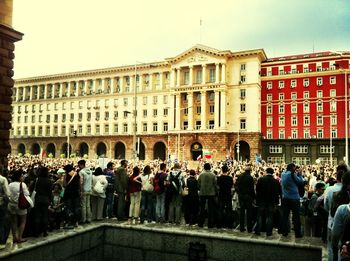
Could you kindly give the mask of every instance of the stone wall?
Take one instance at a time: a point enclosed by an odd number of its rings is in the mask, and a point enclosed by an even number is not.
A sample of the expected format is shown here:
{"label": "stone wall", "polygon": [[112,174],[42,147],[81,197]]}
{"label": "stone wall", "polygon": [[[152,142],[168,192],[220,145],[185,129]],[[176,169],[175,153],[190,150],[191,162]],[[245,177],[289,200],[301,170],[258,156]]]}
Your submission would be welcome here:
{"label": "stone wall", "polygon": [[12,29],[12,0],[4,0],[0,2],[0,76],[0,165],[7,166],[7,156],[11,151],[11,147],[9,141],[9,137],[11,126],[10,122],[11,118],[12,89],[14,85],[14,81],[12,78],[14,74],[13,68],[14,52],[15,47],[14,42],[22,39],[22,34]]}

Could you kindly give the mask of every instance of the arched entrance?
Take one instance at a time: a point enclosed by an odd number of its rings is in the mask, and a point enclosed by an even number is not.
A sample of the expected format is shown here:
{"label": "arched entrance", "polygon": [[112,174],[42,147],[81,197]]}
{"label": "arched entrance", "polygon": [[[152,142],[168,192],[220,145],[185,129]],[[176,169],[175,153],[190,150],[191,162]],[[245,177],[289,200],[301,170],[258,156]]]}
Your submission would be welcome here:
{"label": "arched entrance", "polygon": [[46,148],[46,153],[47,157],[50,157],[50,153],[54,159],[56,155],[55,156],[56,150],[55,145],[53,143],[49,143]]}
{"label": "arched entrance", "polygon": [[22,156],[25,155],[25,145],[22,143],[21,143],[17,146],[17,150],[18,154],[21,154]]}
{"label": "arched entrance", "polygon": [[201,144],[197,142],[191,145],[191,150],[192,160],[199,160],[197,159],[202,158],[203,154],[202,149],[203,149],[202,144]]}
{"label": "arched entrance", "polygon": [[137,144],[137,148],[139,148],[139,152],[138,157],[139,160],[145,160],[145,147],[142,141],[141,140],[140,147],[139,146],[138,142]]}
{"label": "arched entrance", "polygon": [[33,145],[32,143],[31,150],[31,155],[39,155],[41,150],[40,145],[38,143],[34,143]]}
{"label": "arched entrance", "polygon": [[[249,161],[250,159],[250,148],[249,144],[245,141],[240,140],[239,143],[239,160],[242,161]],[[238,160],[237,146],[237,142],[234,147],[235,157],[236,160]]]}
{"label": "arched entrance", "polygon": [[98,144],[96,148],[96,153],[99,159],[101,157],[106,157],[106,154],[107,150],[106,145],[102,142],[98,143]]}
{"label": "arched entrance", "polygon": [[85,157],[86,154],[88,158],[89,154],[89,147],[87,143],[83,142],[79,145],[79,156],[81,157]]}
{"label": "arched entrance", "polygon": [[154,159],[158,159],[165,160],[166,158],[166,145],[162,142],[157,142],[154,146],[153,153],[154,151],[153,156]]}
{"label": "arched entrance", "polygon": [[[63,143],[62,147],[61,148],[61,155],[62,155],[66,158],[67,158],[68,150],[67,151],[68,147],[68,143]],[[69,153],[71,156],[72,152],[72,147],[69,143]]]}
{"label": "arched entrance", "polygon": [[124,144],[122,142],[118,142],[115,146],[114,157],[116,159],[125,159],[125,153],[126,149]]}

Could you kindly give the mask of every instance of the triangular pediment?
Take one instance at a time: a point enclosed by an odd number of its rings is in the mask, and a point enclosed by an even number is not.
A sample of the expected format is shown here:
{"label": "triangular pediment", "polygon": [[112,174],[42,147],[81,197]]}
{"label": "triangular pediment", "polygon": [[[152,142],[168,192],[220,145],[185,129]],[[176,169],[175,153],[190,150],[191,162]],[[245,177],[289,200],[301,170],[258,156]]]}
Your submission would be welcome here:
{"label": "triangular pediment", "polygon": [[219,59],[223,59],[231,53],[230,51],[222,51],[209,47],[202,45],[198,44],[193,47],[189,49],[174,57],[169,58],[165,59],[170,63],[172,64],[184,62],[190,63],[195,62],[200,62],[198,63],[209,61],[216,58]]}

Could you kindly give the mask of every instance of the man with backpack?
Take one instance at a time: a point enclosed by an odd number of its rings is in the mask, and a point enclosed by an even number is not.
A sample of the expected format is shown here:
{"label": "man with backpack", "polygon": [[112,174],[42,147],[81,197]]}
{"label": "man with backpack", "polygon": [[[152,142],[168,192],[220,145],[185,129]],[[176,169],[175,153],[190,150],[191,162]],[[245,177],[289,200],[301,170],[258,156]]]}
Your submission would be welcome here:
{"label": "man with backpack", "polygon": [[164,222],[165,214],[165,182],[167,178],[166,168],[166,164],[165,163],[161,163],[160,165],[160,169],[156,174],[153,180],[154,191],[156,195],[156,222]]}
{"label": "man with backpack", "polygon": [[169,208],[168,221],[171,223],[180,224],[181,219],[182,197],[182,191],[184,182],[184,178],[181,172],[181,167],[179,163],[175,163],[173,169],[170,173],[167,178],[167,185],[168,183],[167,194],[168,192],[170,202],[169,203]]}

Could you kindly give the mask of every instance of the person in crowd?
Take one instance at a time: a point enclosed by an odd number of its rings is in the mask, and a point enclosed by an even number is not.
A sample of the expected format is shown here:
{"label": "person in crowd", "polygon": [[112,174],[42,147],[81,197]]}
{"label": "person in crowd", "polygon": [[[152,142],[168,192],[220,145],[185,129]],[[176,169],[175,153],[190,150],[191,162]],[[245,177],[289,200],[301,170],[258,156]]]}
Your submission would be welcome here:
{"label": "person in crowd", "polygon": [[161,163],[160,165],[160,169],[156,174],[153,181],[154,191],[156,195],[156,222],[164,222],[165,220],[165,207],[166,185],[165,187],[167,176],[166,169],[167,167],[165,163]]}
{"label": "person in crowd", "polygon": [[327,225],[328,223],[327,236],[327,243],[328,255],[329,257],[333,257],[333,253],[331,241],[332,235],[333,217],[331,214],[331,210],[333,199],[333,194],[336,192],[340,191],[342,187],[342,178],[343,174],[347,172],[348,169],[346,164],[341,164],[337,166],[336,171],[336,182],[334,185],[327,188],[324,193],[325,194],[324,201],[324,208],[328,213],[328,220]]}
{"label": "person in crowd", "polygon": [[108,183],[105,194],[106,196],[104,207],[104,217],[111,218],[113,218],[114,202],[114,197],[116,189],[116,177],[114,169],[114,165],[115,166],[113,162],[109,162],[107,163],[107,167],[104,171],[104,174],[108,182]]}
{"label": "person in crowd", "polygon": [[232,200],[233,179],[231,175],[229,175],[229,170],[226,164],[221,167],[222,174],[218,177],[217,178],[218,194],[219,214],[218,227],[225,227],[232,228],[233,224]]}
{"label": "person in crowd", "polygon": [[94,221],[98,221],[102,220],[103,216],[103,212],[104,204],[106,196],[106,189],[108,185],[108,182],[106,177],[103,173],[102,169],[99,167],[95,169],[95,170],[92,177],[92,187],[91,198],[92,220]]}
{"label": "person in crowd", "polygon": [[118,201],[117,216],[118,220],[125,220],[126,218],[126,200],[128,185],[128,174],[127,176],[128,161],[123,159],[120,163],[120,167],[116,170],[115,183],[116,181],[116,194],[117,192]]}
{"label": "person in crowd", "polygon": [[[295,163],[288,163],[286,170],[282,174],[281,180],[282,188],[282,224],[281,231],[283,236],[288,236],[289,230],[289,215],[292,210],[292,216],[295,235],[296,239],[302,237],[301,229],[300,212],[300,196],[298,190],[298,186],[303,186],[304,182],[300,172],[295,173],[296,167]],[[294,177],[291,176],[294,175]]]}
{"label": "person in crowd", "polygon": [[252,168],[248,165],[245,170],[244,173],[237,177],[236,186],[239,201],[240,209],[240,231],[243,232],[246,230],[245,225],[245,220],[247,220],[247,229],[250,234],[252,232],[253,224],[253,202],[255,198],[254,184],[254,180],[252,176],[251,177],[251,172]]}
{"label": "person in crowd", "polygon": [[128,192],[130,196],[130,197],[129,221],[128,219],[129,224],[137,224],[138,222],[140,212],[141,194],[141,189],[142,185],[140,171],[139,166],[138,168],[137,166],[133,168],[133,172],[131,176],[130,174],[128,186]]}
{"label": "person in crowd", "polygon": [[81,189],[80,176],[76,171],[73,166],[69,164],[64,167],[65,173],[66,171],[64,182],[65,190],[63,199],[64,199],[65,208],[67,221],[66,229],[72,229],[78,225],[77,224],[81,217],[80,201]]}
{"label": "person in crowd", "polygon": [[210,163],[204,163],[204,171],[199,175],[198,182],[199,191],[200,199],[200,210],[198,224],[199,227],[203,227],[205,219],[205,211],[206,203],[208,206],[207,210],[208,218],[208,228],[213,228],[214,224],[214,212],[215,200],[217,185],[216,177],[212,171],[211,172],[211,167]]}
{"label": "person in crowd", "polygon": [[10,191],[7,179],[4,175],[4,169],[2,165],[0,167],[0,250],[5,248],[6,246],[6,242],[8,238],[10,230],[9,222],[8,217],[8,212],[7,208],[10,195]]}
{"label": "person in crowd", "polygon": [[63,219],[63,198],[61,193],[62,189],[61,185],[57,183],[54,183],[52,193],[52,199],[48,209],[49,211],[49,231],[51,231],[55,229],[57,230],[61,228],[61,224]]}
{"label": "person in crowd", "polygon": [[13,181],[9,185],[10,195],[8,207],[9,212],[11,216],[11,227],[13,239],[13,243],[22,243],[28,241],[22,238],[24,229],[26,223],[27,209],[21,209],[18,207],[18,203],[20,191],[20,186],[22,186],[23,192],[27,200],[31,200],[29,196],[29,191],[25,183],[23,182],[24,178],[21,170],[17,170],[12,173],[11,180]]}
{"label": "person in crowd", "polygon": [[179,225],[181,220],[182,197],[182,191],[184,182],[180,164],[179,163],[175,163],[173,168],[170,172],[167,178],[167,183],[168,185],[167,192],[169,195],[169,210],[168,221],[175,224]]}
{"label": "person in crowd", "polygon": [[141,199],[141,210],[140,223],[144,223],[146,219],[149,223],[155,220],[154,215],[155,210],[154,205],[155,198],[154,195],[154,191],[153,182],[154,176],[151,170],[151,169],[150,165],[146,165],[143,170],[143,174],[141,177],[142,186]]}
{"label": "person in crowd", "polygon": [[325,184],[321,182],[315,184],[314,188],[314,192],[311,197],[307,207],[308,207],[308,211],[311,215],[311,221],[312,235],[316,237],[321,237],[322,231],[322,218],[319,214],[318,208],[316,208],[320,205],[316,204],[317,202],[319,197],[322,196],[325,190]]}
{"label": "person in crowd", "polygon": [[194,169],[191,169],[189,173],[189,177],[186,179],[185,184],[188,190],[188,195],[184,197],[184,215],[186,224],[190,225],[194,225],[197,224],[199,207],[198,183],[196,176],[196,173]]}
{"label": "person in crowd", "polygon": [[84,160],[80,160],[78,161],[79,173],[82,184],[81,203],[81,220],[80,220],[82,224],[91,222],[91,203],[90,198],[92,187],[91,189],[92,183],[92,172],[90,168],[86,167],[86,161]]}
{"label": "person in crowd", "polygon": [[35,204],[33,209],[34,213],[34,225],[35,227],[34,232],[34,236],[38,237],[42,232],[44,237],[48,236],[47,232],[48,226],[48,208],[52,200],[52,183],[49,178],[48,167],[40,167],[38,170],[38,177],[34,183],[34,191],[36,191],[35,198]]}
{"label": "person in crowd", "polygon": [[336,206],[335,212],[331,234],[331,243],[333,256],[328,258],[328,260],[338,260],[339,253],[342,247],[346,242],[350,241],[350,172],[348,171],[342,175],[342,189],[334,195],[334,199],[341,194],[342,202],[337,202],[342,205]]}
{"label": "person in crowd", "polygon": [[273,227],[273,215],[275,207],[279,204],[280,199],[281,195],[281,186],[279,182],[273,177],[274,171],[272,168],[266,168],[266,175],[259,178],[256,185],[256,201],[258,208],[257,220],[257,224],[255,230],[255,234],[260,235],[261,230],[262,226],[263,217],[265,217],[266,227],[266,236],[271,236]]}

